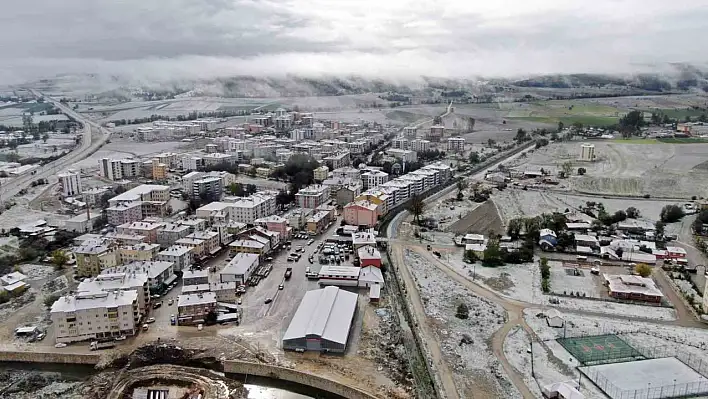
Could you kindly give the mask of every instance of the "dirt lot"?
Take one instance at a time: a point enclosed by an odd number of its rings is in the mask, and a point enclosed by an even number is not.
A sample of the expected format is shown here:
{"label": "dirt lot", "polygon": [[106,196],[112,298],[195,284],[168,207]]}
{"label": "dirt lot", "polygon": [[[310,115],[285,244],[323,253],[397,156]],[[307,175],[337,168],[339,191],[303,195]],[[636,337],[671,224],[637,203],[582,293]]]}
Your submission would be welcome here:
{"label": "dirt lot", "polygon": [[503,230],[503,225],[495,204],[490,199],[461,219],[457,220],[445,230],[458,234],[477,233],[486,235],[490,232],[501,233]]}
{"label": "dirt lot", "polygon": [[[581,141],[555,143],[534,152],[518,167],[536,169],[559,170],[562,163],[569,161],[573,163],[574,176],[570,178],[570,186],[577,191],[591,193],[642,196],[647,193],[653,197],[678,198],[689,198],[694,195],[708,197],[708,176],[705,172],[708,167],[706,163],[708,156],[708,144],[667,144],[663,143],[643,144],[628,144],[617,141],[598,141],[593,141],[597,158],[595,162],[578,162]],[[584,176],[577,176],[576,170],[580,167],[586,168],[587,172]]]}

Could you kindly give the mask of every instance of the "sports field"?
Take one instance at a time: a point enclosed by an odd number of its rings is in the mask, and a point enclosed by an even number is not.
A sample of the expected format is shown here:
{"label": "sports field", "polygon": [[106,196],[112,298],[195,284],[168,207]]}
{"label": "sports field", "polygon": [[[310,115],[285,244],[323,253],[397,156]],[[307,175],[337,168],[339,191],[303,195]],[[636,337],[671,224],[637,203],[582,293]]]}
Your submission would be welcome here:
{"label": "sports field", "polygon": [[615,335],[601,335],[576,338],[560,338],[556,341],[562,346],[583,365],[611,363],[640,360],[645,359],[643,355],[619,337]]}

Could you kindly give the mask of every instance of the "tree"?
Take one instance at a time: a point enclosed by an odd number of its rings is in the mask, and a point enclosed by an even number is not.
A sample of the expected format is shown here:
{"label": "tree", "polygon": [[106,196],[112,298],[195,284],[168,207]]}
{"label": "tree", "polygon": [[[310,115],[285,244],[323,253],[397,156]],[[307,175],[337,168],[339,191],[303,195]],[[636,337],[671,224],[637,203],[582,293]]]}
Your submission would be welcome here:
{"label": "tree", "polygon": [[517,133],[514,140],[518,142],[519,143],[521,143],[528,140],[529,138],[526,131],[522,128],[518,128]]}
{"label": "tree", "polygon": [[468,263],[474,263],[479,260],[477,255],[476,254],[473,250],[466,250],[464,253],[464,261]]}
{"label": "tree", "polygon": [[464,190],[468,187],[468,183],[463,179],[462,179],[457,182],[457,200],[460,201],[464,198],[464,193],[463,195]]}
{"label": "tree", "polygon": [[484,250],[482,264],[489,267],[494,267],[503,265],[504,263],[502,255],[503,255],[499,245],[499,240],[495,235],[490,232],[490,237],[488,241],[486,249]]}
{"label": "tree", "polygon": [[60,297],[60,296],[56,294],[53,294],[46,297],[45,298],[43,302],[45,306],[45,307],[50,308]]}
{"label": "tree", "polygon": [[558,122],[558,126],[557,130],[558,132],[562,132],[564,128],[565,127],[563,122],[561,121]]}
{"label": "tree", "polygon": [[572,162],[568,161],[561,165],[562,171],[564,175],[564,177],[568,177],[571,175],[573,167]]}
{"label": "tree", "polygon": [[637,208],[633,207],[628,207],[626,210],[626,216],[627,218],[636,219],[640,217],[640,212]]}
{"label": "tree", "polygon": [[420,225],[420,216],[424,215],[425,209],[425,204],[422,197],[418,195],[416,195],[411,198],[408,208],[408,211],[414,215],[414,220],[416,224]]}
{"label": "tree", "polygon": [[473,151],[472,153],[471,151],[469,158],[469,162],[472,164],[476,164],[480,162],[481,161],[479,153],[477,151]]}
{"label": "tree", "polygon": [[524,224],[524,229],[526,237],[531,237],[535,240],[539,239],[540,231],[540,220],[536,216],[532,218],[525,218],[523,222]]}
{"label": "tree", "polygon": [[468,319],[469,315],[469,310],[468,306],[464,303],[460,303],[457,308],[456,313],[456,317],[460,319]]}
{"label": "tree", "polygon": [[671,223],[676,222],[683,218],[685,215],[683,208],[681,206],[674,204],[670,205],[663,206],[660,216],[660,220],[664,223]]}
{"label": "tree", "polygon": [[652,274],[652,269],[649,265],[642,263],[640,263],[636,265],[634,270],[635,272],[636,273],[642,277],[647,277]]}
{"label": "tree", "polygon": [[217,323],[218,317],[217,313],[215,311],[211,310],[212,311],[209,311],[205,317],[205,324],[208,325],[213,325]]}
{"label": "tree", "polygon": [[517,240],[520,236],[521,231],[524,226],[524,221],[521,219],[516,218],[518,219],[513,219],[509,221],[509,223],[507,227],[507,235],[513,240]]}
{"label": "tree", "polygon": [[241,197],[246,196],[244,188],[242,184],[240,183],[233,183],[228,186],[228,190],[231,195]]}
{"label": "tree", "polygon": [[659,238],[664,236],[665,230],[665,223],[661,221],[657,221],[655,224],[655,237]]}
{"label": "tree", "polygon": [[63,250],[57,249],[51,253],[51,262],[55,267],[57,269],[62,269],[66,264],[69,260],[69,256]]}
{"label": "tree", "polygon": [[586,172],[586,168],[581,167],[579,168],[578,169],[577,174],[581,176],[585,174]]}

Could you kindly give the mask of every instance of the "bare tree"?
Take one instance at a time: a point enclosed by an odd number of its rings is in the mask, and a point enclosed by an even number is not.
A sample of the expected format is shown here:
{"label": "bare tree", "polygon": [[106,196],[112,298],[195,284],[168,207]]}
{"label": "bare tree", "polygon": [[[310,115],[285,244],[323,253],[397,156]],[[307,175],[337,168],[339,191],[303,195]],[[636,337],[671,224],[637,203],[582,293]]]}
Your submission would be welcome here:
{"label": "bare tree", "polygon": [[414,220],[416,224],[420,225],[420,217],[424,214],[425,210],[425,204],[422,197],[418,195],[412,196],[412,198],[408,207],[408,211],[414,215]]}

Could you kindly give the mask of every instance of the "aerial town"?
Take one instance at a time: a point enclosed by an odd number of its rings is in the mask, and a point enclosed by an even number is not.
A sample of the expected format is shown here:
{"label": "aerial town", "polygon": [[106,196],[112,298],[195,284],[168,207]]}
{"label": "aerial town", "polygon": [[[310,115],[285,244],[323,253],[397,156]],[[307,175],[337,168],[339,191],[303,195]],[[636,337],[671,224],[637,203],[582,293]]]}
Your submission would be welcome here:
{"label": "aerial town", "polygon": [[[708,242],[708,124],[704,97],[687,94],[595,98],[511,100],[497,110],[458,99],[391,107],[401,95],[365,94],[334,96],[351,103],[336,111],[318,111],[326,96],[241,105],[233,115],[208,113],[215,106],[235,108],[231,99],[109,100],[71,95],[51,85],[1,92],[7,119],[0,132],[0,285],[0,361],[77,367],[82,378],[55,372],[6,371],[9,398],[249,398],[260,389],[284,389],[289,398],[663,398],[708,396]],[[158,110],[178,108],[179,117]]]}

